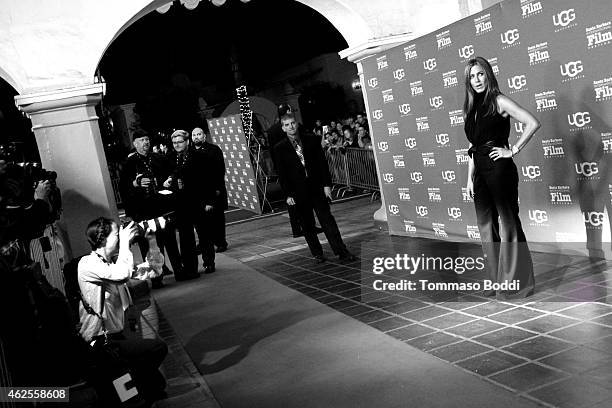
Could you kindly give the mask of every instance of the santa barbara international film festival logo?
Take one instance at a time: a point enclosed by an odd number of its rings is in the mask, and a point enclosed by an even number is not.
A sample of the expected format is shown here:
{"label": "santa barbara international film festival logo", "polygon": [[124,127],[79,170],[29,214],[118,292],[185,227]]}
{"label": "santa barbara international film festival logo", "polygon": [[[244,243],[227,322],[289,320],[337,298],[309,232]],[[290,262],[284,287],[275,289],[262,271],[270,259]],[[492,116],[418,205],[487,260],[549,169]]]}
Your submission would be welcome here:
{"label": "santa barbara international film festival logo", "polygon": [[611,20],[606,22],[589,27],[586,28],[587,47],[589,50],[612,43],[612,24]]}
{"label": "santa barbara international film festival logo", "polygon": [[432,223],[432,230],[434,233],[434,237],[448,238],[448,234],[445,230],[445,224],[441,223],[434,223],[436,222]]}
{"label": "santa barbara international film festival logo", "polygon": [[414,225],[414,221],[406,220],[404,220],[405,232],[408,233],[415,234],[416,232],[416,228]]}
{"label": "santa barbara international film festival logo", "polygon": [[404,155],[393,155],[393,158],[394,168],[404,168],[406,167],[405,162]]}
{"label": "santa barbara international film festival logo", "polygon": [[422,95],[424,92],[423,88],[422,81],[418,80],[420,81],[411,82],[410,84],[411,92],[411,96],[415,96]]}
{"label": "santa barbara international film festival logo", "polygon": [[577,175],[579,176],[579,179],[594,179],[597,174],[599,174],[599,167],[597,162],[576,162],[574,167]]}
{"label": "santa barbara international film festival logo", "polygon": [[425,167],[434,167],[436,166],[436,162],[435,157],[433,152],[425,152],[420,155],[422,155],[423,165]]}
{"label": "santa barbara international film festival logo", "polygon": [[466,148],[463,149],[456,149],[455,151],[456,159],[456,163],[459,164],[469,164],[469,160],[468,149]]}
{"label": "santa barbara international film festival logo", "polygon": [[416,50],[416,46],[415,44],[411,44],[405,47],[404,48],[405,61],[412,61],[418,58],[418,55]]}
{"label": "santa barbara international film festival logo", "polygon": [[542,140],[542,146],[545,159],[546,158],[561,158],[565,157],[565,154],[563,144],[563,139],[559,138],[555,138],[549,139]]}
{"label": "santa barbara international film festival logo", "polygon": [[608,101],[612,100],[612,77],[608,77],[603,79],[594,81],[593,84],[595,95],[595,101],[598,102]]}
{"label": "santa barbara international film festival logo", "polygon": [[467,225],[466,228],[467,237],[472,240],[479,241],[481,240],[481,238],[479,230],[477,226],[475,225]]}
{"label": "santa barbara international film festival logo", "polygon": [[474,23],[475,33],[476,36],[479,36],[489,32],[493,31],[493,26],[490,13],[488,13],[473,19]]}
{"label": "santa barbara international film festival logo", "polygon": [[382,56],[377,58],[376,59],[377,63],[377,67],[378,71],[380,71],[388,68],[389,64],[388,66],[387,56],[385,55]]}
{"label": "santa barbara international film festival logo", "polygon": [[549,219],[547,211],[540,209],[530,209],[528,212],[529,219],[530,221],[529,225],[534,226],[541,227],[545,227],[549,226]]}
{"label": "santa barbara international film festival logo", "polygon": [[566,82],[579,79],[584,78],[584,66],[581,60],[576,60],[574,61],[570,61],[566,63],[560,65],[560,71],[562,78],[562,82]]}
{"label": "santa barbara international film festival logo", "polygon": [[513,28],[501,33],[500,34],[502,46],[502,49],[506,49],[511,47],[515,47],[520,45],[520,33],[518,29]]}
{"label": "santa barbara international film festival logo", "polygon": [[433,187],[429,187],[428,189],[427,187],[428,195],[428,200],[431,202],[441,202],[442,200],[440,189],[441,188]]}
{"label": "santa barbara international film festival logo", "polygon": [[399,127],[399,123],[397,122],[390,122],[392,123],[387,123],[388,135],[389,136],[396,136],[400,134]]}
{"label": "santa barbara international film festival logo", "polygon": [[420,117],[416,117],[415,121],[417,132],[426,132],[430,130],[429,120],[427,116],[424,116]]}
{"label": "santa barbara international film festival logo", "polygon": [[447,30],[440,33],[436,34],[436,39],[438,50],[442,50],[443,49],[448,48],[452,45],[452,41],[449,30]]}
{"label": "santa barbara international film festival logo", "polygon": [[551,204],[556,205],[572,205],[572,198],[570,188],[570,186],[549,186],[549,195]]}
{"label": "santa barbara international film festival logo", "polygon": [[468,191],[467,187],[463,187],[461,188],[462,192],[462,200],[464,203],[468,203],[473,202],[473,200]]}
{"label": "santa barbara international film festival logo", "polygon": [[398,188],[398,193],[400,201],[410,201],[411,199],[410,192],[409,188],[401,187],[402,188]]}
{"label": "santa barbara international film festival logo", "polygon": [[528,89],[527,84],[527,79],[526,74],[520,74],[507,78],[508,87],[511,89],[510,94],[516,93],[524,91]]}
{"label": "santa barbara international film festival logo", "polygon": [[458,110],[449,111],[449,116],[450,126],[452,127],[463,126],[464,122],[463,114],[463,110],[460,109]]}
{"label": "santa barbara international film festival logo", "polygon": [[390,103],[394,101],[393,91],[392,89],[382,90],[383,102],[384,103]]}
{"label": "santa barbara international film festival logo", "polygon": [[553,24],[555,28],[555,32],[557,32],[571,28],[577,26],[576,19],[576,13],[574,8],[568,8],[570,9],[563,10],[558,13],[553,14]]}
{"label": "santa barbara international film festival logo", "polygon": [[550,90],[537,93],[534,96],[536,104],[536,108],[537,112],[543,112],[548,111],[557,110],[558,106],[557,100],[556,98],[556,94],[554,90]]}
{"label": "santa barbara international film festival logo", "polygon": [[528,18],[534,15],[541,13],[543,9],[541,1],[535,0],[521,0],[521,14],[522,18]]}
{"label": "santa barbara international film festival logo", "polygon": [[591,122],[590,112],[586,111],[584,112],[577,112],[567,115],[568,124],[570,125],[570,131],[573,131],[589,129],[592,127],[588,126]]}
{"label": "santa barbara international film festival logo", "polygon": [[602,132],[601,135],[604,154],[612,154],[612,132]]}
{"label": "santa barbara international film festival logo", "polygon": [[550,61],[550,53],[548,49],[548,42],[542,42],[528,47],[527,49],[528,53],[529,61],[530,66],[545,63]]}
{"label": "santa barbara international film festival logo", "polygon": [[446,72],[442,74],[443,84],[443,85],[445,89],[453,87],[458,86],[458,82],[457,71],[455,70],[451,70],[453,71]]}

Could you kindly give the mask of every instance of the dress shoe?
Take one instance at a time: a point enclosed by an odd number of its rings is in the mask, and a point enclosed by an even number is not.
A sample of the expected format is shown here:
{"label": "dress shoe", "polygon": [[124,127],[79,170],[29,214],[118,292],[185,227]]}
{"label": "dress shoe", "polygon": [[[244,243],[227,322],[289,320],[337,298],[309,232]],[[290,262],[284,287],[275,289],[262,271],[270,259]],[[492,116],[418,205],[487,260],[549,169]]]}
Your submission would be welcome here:
{"label": "dress shoe", "polygon": [[341,261],[352,262],[357,260],[357,256],[356,258],[354,255],[347,251],[339,255],[339,260]]}
{"label": "dress shoe", "polygon": [[298,231],[300,232],[293,232],[293,234],[292,234],[294,238],[302,237],[304,235],[302,231]]}
{"label": "dress shoe", "polygon": [[315,255],[314,258],[317,264],[320,264],[326,262],[327,260],[324,255]]}
{"label": "dress shoe", "polygon": [[319,234],[324,232],[324,229],[321,227],[317,227],[319,226],[315,227],[315,231],[318,235]]}
{"label": "dress shoe", "polygon": [[221,253],[227,251],[228,247],[229,246],[225,245],[223,246],[219,246],[216,248],[216,252],[219,253]]}
{"label": "dress shoe", "polygon": [[206,274],[209,274],[214,273],[216,269],[215,270],[215,265],[208,265],[204,267],[204,271],[202,271]]}

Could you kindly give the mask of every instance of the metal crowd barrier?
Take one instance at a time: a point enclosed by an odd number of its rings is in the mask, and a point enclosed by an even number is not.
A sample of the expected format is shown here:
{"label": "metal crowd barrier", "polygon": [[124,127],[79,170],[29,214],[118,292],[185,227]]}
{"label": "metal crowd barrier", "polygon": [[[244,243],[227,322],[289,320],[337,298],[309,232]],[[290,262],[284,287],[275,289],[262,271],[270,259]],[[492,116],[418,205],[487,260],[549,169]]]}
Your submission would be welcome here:
{"label": "metal crowd barrier", "polygon": [[326,151],[326,156],[330,172],[334,186],[338,188],[338,194],[343,196],[347,191],[355,188],[368,190],[373,192],[373,196],[380,192],[374,158],[374,153],[372,149],[350,148],[340,150],[330,150]]}

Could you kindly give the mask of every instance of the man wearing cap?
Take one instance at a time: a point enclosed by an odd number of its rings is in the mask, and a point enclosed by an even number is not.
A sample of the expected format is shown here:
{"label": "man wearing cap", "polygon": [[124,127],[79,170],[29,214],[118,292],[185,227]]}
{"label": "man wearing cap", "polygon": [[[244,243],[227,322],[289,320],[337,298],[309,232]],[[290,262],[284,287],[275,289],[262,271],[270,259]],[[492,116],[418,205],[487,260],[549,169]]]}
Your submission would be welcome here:
{"label": "man wearing cap", "polygon": [[[226,240],[225,227],[225,211],[228,207],[228,198],[225,183],[225,177],[226,171],[224,158],[221,149],[216,145],[207,141],[203,129],[197,127],[192,130],[192,138],[194,150],[202,153],[210,164],[212,172],[209,176],[203,175],[210,183],[214,184],[215,196],[215,201],[210,216],[212,223],[212,234],[213,242],[216,247],[216,252],[223,252],[227,250],[228,244]],[[198,230],[198,236],[203,235],[203,231]]]}
{"label": "man wearing cap", "polygon": [[[182,267],[176,239],[175,229],[171,222],[166,222],[165,226],[160,225],[159,218],[172,211],[173,203],[173,196],[158,193],[163,189],[162,184],[170,172],[169,164],[163,156],[151,152],[151,146],[148,134],[142,130],[134,131],[133,144],[136,151],[129,154],[123,166],[120,178],[120,190],[125,209],[126,215],[137,222],[153,220],[157,228],[155,232],[157,243],[161,251],[166,252],[176,276],[182,276]],[[150,245],[145,237],[141,236],[138,241],[144,261]],[[152,281],[155,288],[163,286],[161,276]],[[169,273],[168,267],[163,265],[165,274]]]}

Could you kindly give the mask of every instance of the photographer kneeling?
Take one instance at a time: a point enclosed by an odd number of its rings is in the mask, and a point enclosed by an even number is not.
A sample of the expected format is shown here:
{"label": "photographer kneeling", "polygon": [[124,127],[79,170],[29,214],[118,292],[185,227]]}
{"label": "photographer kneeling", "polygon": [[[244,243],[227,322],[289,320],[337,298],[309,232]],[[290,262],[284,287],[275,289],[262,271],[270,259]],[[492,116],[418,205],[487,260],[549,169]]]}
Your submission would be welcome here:
{"label": "photographer kneeling", "polygon": [[112,342],[121,358],[128,364],[135,383],[138,390],[147,401],[153,401],[164,396],[166,381],[158,369],[168,352],[167,346],[162,340],[127,337],[124,333],[124,313],[132,301],[126,283],[136,271],[130,246],[138,231],[133,221],[126,226],[119,228],[116,222],[107,218],[101,217],[88,224],[86,235],[93,251],[81,259],[78,265],[78,280],[83,299],[89,306],[80,305],[79,312],[81,326],[80,335],[95,348],[97,342],[104,342],[107,337]]}

